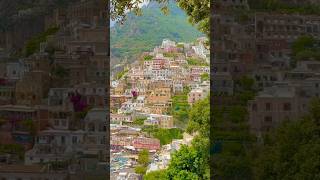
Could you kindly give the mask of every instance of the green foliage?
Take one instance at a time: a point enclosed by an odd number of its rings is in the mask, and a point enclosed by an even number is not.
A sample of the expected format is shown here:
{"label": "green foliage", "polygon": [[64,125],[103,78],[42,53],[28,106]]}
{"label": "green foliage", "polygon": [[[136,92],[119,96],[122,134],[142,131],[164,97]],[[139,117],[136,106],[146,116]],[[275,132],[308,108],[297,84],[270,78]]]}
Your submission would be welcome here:
{"label": "green foliage", "polygon": [[175,58],[179,56],[175,53],[163,53],[163,56],[166,57],[170,57]]}
{"label": "green foliage", "polygon": [[257,147],[256,152],[252,155],[256,157],[253,165],[255,178],[258,179],[319,179],[320,175],[320,169],[318,168],[320,164],[320,160],[319,156],[320,152],[320,141],[319,137],[320,127],[319,119],[320,105],[320,98],[314,98],[310,104],[310,113],[304,117],[294,121],[285,121],[276,129],[268,133],[263,137],[264,143],[263,145]]}
{"label": "green foliage", "polygon": [[138,155],[138,162],[140,165],[147,166],[149,163],[149,154],[148,150],[144,149],[145,150],[140,151]]}
{"label": "green foliage", "polygon": [[247,108],[243,106],[234,106],[230,107],[230,112],[228,116],[229,120],[234,123],[238,123],[245,122],[247,119],[248,115]]}
{"label": "green foliage", "polygon": [[220,155],[215,155],[213,160],[211,161],[214,161],[214,165],[210,167],[214,168],[213,174],[210,175],[215,179],[232,179],[243,180],[252,179],[252,174],[251,170],[250,159],[246,156],[241,155],[237,156],[225,154],[218,154]]}
{"label": "green foliage", "polygon": [[170,179],[202,179],[207,179],[206,175],[207,173],[206,172],[208,167],[207,160],[202,152],[197,149],[183,145],[182,145],[179,151],[175,152],[172,156],[169,166],[167,170],[167,178]]}
{"label": "green foliage", "polygon": [[[209,24],[210,10],[210,1],[208,0],[197,1],[191,0],[178,0],[177,2],[180,8],[183,9],[188,16],[189,18],[189,22],[195,25],[197,25],[198,29],[205,33],[209,36],[210,28]],[[125,12],[128,10],[133,12],[137,15],[145,15],[145,12],[140,9],[139,6],[140,1],[135,1],[133,2],[129,0],[111,0],[111,15],[112,19],[120,19],[120,21],[122,21],[127,18],[125,17],[127,16]],[[155,3],[153,2],[159,3],[160,6],[158,7],[164,14],[168,14],[172,13],[172,9],[170,8],[170,4],[175,1],[167,0],[151,0],[151,3]]]}
{"label": "green foliage", "polygon": [[184,44],[178,43],[177,46],[179,48],[184,48]]}
{"label": "green foliage", "polygon": [[252,89],[253,81],[249,78],[244,77],[239,80],[238,85],[238,89],[233,98],[237,101],[233,104],[228,106],[217,106],[211,111],[214,118],[214,122],[211,126],[211,131],[210,135],[212,143],[212,148],[211,165],[214,169],[212,176],[213,179],[239,179],[241,180],[252,179],[252,161],[250,155],[250,148],[256,141],[255,137],[250,134],[247,122],[248,117],[247,106],[248,100],[254,97],[254,93]]}
{"label": "green foliage", "polygon": [[258,179],[318,179],[320,176],[320,172],[319,168],[320,162],[319,156],[320,152],[320,146],[319,133],[320,127],[310,117],[302,120],[291,122],[286,122],[274,132],[269,134],[268,141],[258,154],[258,157],[255,162],[255,174]]}
{"label": "green foliage", "polygon": [[202,136],[207,137],[209,137],[210,129],[210,104],[209,97],[208,97],[203,100],[196,102],[191,109],[189,113],[189,121],[187,131],[191,133],[194,132],[199,132]]}
{"label": "green foliage", "polygon": [[29,120],[25,120],[20,123],[29,131],[30,135],[35,136],[37,132],[37,127],[35,123],[32,119],[27,119]]}
{"label": "green foliage", "polygon": [[148,150],[144,149],[145,150],[140,151],[138,155],[138,159],[139,167],[138,165],[135,169],[135,171],[137,174],[141,174],[144,175],[146,173],[147,167],[149,163],[149,154]]}
{"label": "green foliage", "polygon": [[159,129],[153,133],[153,137],[154,137],[160,140],[160,144],[163,145],[171,143],[173,139],[182,139],[183,137],[183,131],[180,129],[172,128],[174,129]]}
{"label": "green foliage", "polygon": [[116,79],[118,80],[122,78],[122,77],[130,70],[126,69],[122,71],[118,73],[117,72]]}
{"label": "green foliage", "polygon": [[187,96],[190,91],[190,89],[185,87],[182,94],[178,94],[172,97],[172,103],[171,116],[172,114],[176,125],[181,127],[184,128],[188,121],[188,113],[190,109],[190,105],[188,103],[188,96]]}
{"label": "green foliage", "polygon": [[144,176],[144,180],[167,180],[166,175],[166,171],[164,170],[161,170],[157,171],[153,171],[149,173],[148,173]]}
{"label": "green foliage", "polygon": [[159,129],[157,125],[146,125],[148,126],[144,126],[142,129],[142,132],[144,132],[148,134],[150,136],[152,136],[152,133],[158,130]]}
{"label": "green foliage", "polygon": [[159,128],[156,126],[145,126],[142,130],[142,131],[148,133],[150,137],[151,136],[160,140],[160,144],[163,145],[171,143],[173,139],[182,139],[183,137],[183,130],[175,128],[169,129],[165,129]]}
{"label": "green foliage", "polygon": [[142,166],[139,166],[135,167],[135,173],[143,175],[146,173],[147,169],[147,167]]}
{"label": "green foliage", "polygon": [[205,60],[198,58],[188,58],[186,59],[189,65],[200,66],[209,66],[207,62],[205,62]]}
{"label": "green foliage", "polygon": [[315,39],[314,37],[310,36],[301,36],[293,43],[292,48],[292,54],[293,60],[297,61],[304,60],[319,60],[320,58],[320,51],[319,53],[320,48],[319,46],[320,42]]}
{"label": "green foliage", "polygon": [[296,3],[293,2],[289,3],[282,2],[281,0],[248,0],[249,5],[251,9],[258,11],[272,12],[276,12],[290,14],[295,14],[314,15],[319,15],[320,13],[320,5],[316,4],[310,4],[309,2],[301,3],[300,2]]}
{"label": "green foliage", "polygon": [[254,87],[255,81],[253,78],[245,76],[242,77],[235,81],[235,90],[234,97],[239,103],[239,105],[244,106],[246,107],[248,101],[254,99],[255,95],[256,95],[257,91]]}
{"label": "green foliage", "polygon": [[320,120],[320,100],[319,98],[315,98],[311,100],[310,104],[310,108],[309,112],[310,114],[317,123],[319,124]]}
{"label": "green foliage", "polygon": [[142,126],[144,123],[144,121],[148,118],[136,118],[135,120],[134,118],[133,124],[136,125]]}
{"label": "green foliage", "polygon": [[65,77],[69,76],[70,73],[69,70],[64,68],[63,66],[58,65],[52,69],[52,74],[57,77],[61,78],[65,78]]}
{"label": "green foliage", "polygon": [[53,27],[46,30],[46,31],[41,33],[27,41],[26,44],[24,52],[25,56],[27,57],[33,54],[38,51],[39,51],[40,46],[40,42],[41,43],[46,41],[48,36],[51,35],[55,34],[60,29],[57,27]]}
{"label": "green foliage", "polygon": [[64,161],[61,160],[57,161],[52,161],[44,163],[45,164],[51,165],[49,166],[54,170],[60,170],[65,169],[69,166],[67,165],[70,165],[69,161],[64,160],[66,161]]}
{"label": "green foliage", "polygon": [[255,81],[254,79],[246,76],[244,76],[240,78],[238,82],[237,82],[239,86],[242,91],[251,91],[255,90],[253,89]]}
{"label": "green foliage", "polygon": [[196,24],[199,30],[209,36],[210,32],[210,0],[203,0],[199,1],[195,0],[177,0],[178,4],[186,13],[189,17],[189,22],[193,23],[191,24]]}
{"label": "green foliage", "polygon": [[139,16],[129,13],[127,19],[123,25],[117,24],[111,29],[111,37],[110,41],[111,47],[111,51],[113,56],[120,58],[128,57],[129,59],[133,59],[138,56],[141,52],[153,50],[152,49],[160,44],[164,38],[168,38],[175,41],[180,41],[189,42],[195,39],[200,36],[204,35],[195,29],[193,26],[188,23],[186,14],[180,9],[179,9],[175,3],[172,2],[167,5],[171,12],[167,15],[164,15],[161,11],[158,5],[151,5],[147,8],[142,9],[143,15]]}
{"label": "green foliage", "polygon": [[316,40],[311,36],[302,36],[300,37],[294,42],[292,46],[292,50],[293,54],[297,54],[302,51],[306,49],[310,49],[313,48],[313,47],[316,42]]}
{"label": "green foliage", "polygon": [[201,81],[209,81],[210,79],[210,77],[208,73],[203,73],[201,76]]}
{"label": "green foliage", "polygon": [[[206,99],[199,102],[192,106],[190,113],[188,124],[188,130],[192,132],[199,132],[199,135],[195,136],[192,142],[191,146],[187,146],[183,145],[179,150],[173,154],[168,168],[166,172],[167,179],[193,179],[210,180],[209,153],[209,135],[210,119],[210,113],[209,98]],[[188,92],[187,88],[185,92]]]}
{"label": "green foliage", "polygon": [[0,154],[10,154],[17,155],[21,161],[24,157],[25,150],[23,146],[19,144],[0,144]]}
{"label": "green foliage", "polygon": [[154,57],[150,55],[146,55],[145,57],[144,55],[144,61],[151,61],[153,58]]}

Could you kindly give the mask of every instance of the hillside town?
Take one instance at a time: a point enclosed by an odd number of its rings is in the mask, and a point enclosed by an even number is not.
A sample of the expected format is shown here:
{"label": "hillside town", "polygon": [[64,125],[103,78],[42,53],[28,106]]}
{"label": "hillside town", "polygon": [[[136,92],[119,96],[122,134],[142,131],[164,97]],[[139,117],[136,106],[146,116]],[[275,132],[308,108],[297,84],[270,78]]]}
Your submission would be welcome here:
{"label": "hillside town", "polygon": [[[110,142],[111,148],[110,152],[111,166],[111,179],[117,180],[138,179],[142,174],[167,168],[170,162],[171,154],[179,149],[182,144],[189,145],[194,136],[183,132],[184,128],[175,112],[182,109],[182,104],[189,107],[198,101],[207,97],[210,91],[210,83],[209,79],[210,71],[209,63],[210,65],[208,42],[208,38],[199,38],[193,43],[178,43],[165,38],[161,45],[153,49],[153,51],[143,53],[134,63],[127,66],[124,70],[113,77],[111,83],[111,92],[110,103],[111,111],[110,124],[111,138]],[[140,157],[142,152],[147,152],[149,159],[146,164],[145,172],[138,172]],[[166,142],[160,135],[165,132],[174,132],[178,132],[179,136],[175,137]],[[178,103],[177,97],[182,97]]]}
{"label": "hillside town", "polygon": [[[286,120],[295,120],[305,115],[309,110],[310,101],[314,98],[319,96],[319,85],[320,81],[319,77],[320,69],[319,59],[312,57],[312,51],[308,55],[308,47],[303,47],[304,39],[310,38],[314,43],[312,46],[317,49],[317,42],[319,42],[320,24],[320,17],[316,15],[303,15],[298,13],[290,14],[288,13],[253,11],[246,0],[226,0],[222,1],[217,1],[212,12],[214,26],[212,32],[211,45],[213,52],[211,61],[213,65],[214,73],[211,77],[213,84],[213,90],[215,94],[214,102],[221,105],[229,106],[237,103],[237,97],[244,92],[244,88],[239,85],[243,77],[252,82],[251,93],[254,94],[252,99],[247,102],[248,120],[251,132],[259,137],[265,133],[273,129]],[[302,42],[301,49],[294,48]],[[302,6],[305,2],[294,1]],[[239,11],[234,10],[237,7]]]}
{"label": "hillside town", "polygon": [[[105,179],[109,171],[108,163],[107,138],[108,92],[107,85],[108,69],[109,63],[107,50],[109,45],[107,40],[109,36],[106,23],[107,11],[105,4],[98,0],[87,0],[77,2],[66,8],[54,9],[53,13],[43,18],[44,31],[37,34],[20,44],[16,42],[16,38],[12,32],[5,32],[1,34],[0,61],[0,179],[42,179],[53,180],[76,179]],[[23,45],[20,54],[9,55],[11,50],[19,46]],[[32,32],[32,28],[25,27],[26,34]]]}

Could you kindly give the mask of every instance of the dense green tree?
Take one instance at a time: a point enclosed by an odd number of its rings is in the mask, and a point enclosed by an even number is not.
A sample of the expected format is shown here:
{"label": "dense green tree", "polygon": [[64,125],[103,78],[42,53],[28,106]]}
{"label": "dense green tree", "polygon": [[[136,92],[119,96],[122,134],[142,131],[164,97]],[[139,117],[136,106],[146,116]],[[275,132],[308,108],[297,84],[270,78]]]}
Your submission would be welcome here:
{"label": "dense green tree", "polygon": [[[193,24],[196,24],[201,31],[207,34],[209,34],[210,30],[209,20],[210,16],[210,1],[208,0],[176,0],[176,1],[181,8],[186,12],[189,17],[189,21]],[[114,19],[119,19],[123,21],[124,20],[126,16],[126,12],[129,11],[135,12],[137,15],[141,15],[142,12],[140,8],[140,4],[144,1],[142,0],[138,0],[134,1],[128,0],[111,0],[111,17]],[[151,2],[156,2],[160,4],[161,5],[161,9],[165,14],[169,12],[167,6],[170,1],[171,0],[151,0]]]}
{"label": "dense green tree", "polygon": [[149,162],[149,154],[148,150],[144,149],[145,150],[140,151],[138,157],[138,163],[143,166],[148,166]]}
{"label": "dense green tree", "polygon": [[52,35],[58,32],[59,28],[60,27],[50,27],[52,28],[48,28],[45,32],[40,33],[32,38],[26,42],[26,45],[24,51],[25,56],[27,57],[38,51],[39,51],[40,47],[40,43],[44,42],[46,41],[48,36]]}
{"label": "dense green tree", "polygon": [[163,145],[171,143],[173,139],[182,139],[183,137],[182,133],[184,132],[180,129],[174,128],[171,129],[158,129],[158,130],[153,132],[152,135],[153,137],[158,139],[160,140],[160,144]]}
{"label": "dense green tree", "polygon": [[145,123],[143,122],[148,118],[136,118],[135,120],[134,118],[133,124],[141,126]]}
{"label": "dense green tree", "polygon": [[210,179],[209,156],[209,128],[210,112],[209,97],[194,104],[191,109],[189,113],[189,119],[188,126],[187,130],[191,133],[197,133],[192,142],[191,146],[182,146],[178,151],[173,154],[168,168],[166,172],[167,174],[167,179],[198,179],[202,180],[206,179]]}
{"label": "dense green tree", "polygon": [[135,167],[135,173],[142,175],[144,175],[146,173],[147,169],[147,167],[143,166],[140,165],[140,166]]}
{"label": "dense green tree", "polygon": [[255,160],[254,169],[256,179],[319,179],[320,177],[320,134],[319,118],[320,106],[320,99],[315,99],[311,102],[310,109],[310,114],[296,121],[286,121],[278,128],[266,135],[263,146],[260,147],[256,153],[257,157]]}
{"label": "dense green tree", "polygon": [[208,73],[205,73],[201,75],[201,81],[209,81],[210,79],[210,77]]}
{"label": "dense green tree", "polygon": [[22,123],[21,123],[28,131],[32,137],[36,136],[37,132],[37,126],[34,120],[30,119],[22,121]]}
{"label": "dense green tree", "polygon": [[196,102],[191,109],[189,113],[189,119],[187,131],[191,133],[195,132],[199,132],[202,136],[207,137],[209,137],[210,131],[210,104],[209,97],[208,97],[203,100]]}
{"label": "dense green tree", "polygon": [[52,69],[52,74],[57,77],[60,78],[64,78],[68,76],[69,76],[70,73],[69,70],[60,65],[58,65]]}
{"label": "dense green tree", "polygon": [[181,146],[180,150],[173,154],[171,159],[170,164],[167,170],[167,175],[168,179],[178,179],[183,177],[189,179],[187,178],[200,179],[205,179],[205,177],[207,170],[208,165],[207,164],[207,159],[204,159],[204,157],[202,153],[198,150],[193,147],[189,147],[185,145]]}
{"label": "dense green tree", "polygon": [[182,139],[183,137],[183,130],[176,128],[167,129],[159,128],[156,126],[144,126],[142,129],[142,131],[147,133],[148,135],[158,139],[160,140],[160,144],[163,145],[171,143],[173,139]]}
{"label": "dense green tree", "polygon": [[[170,11],[170,14],[163,14],[160,9],[161,6],[154,2],[152,2],[146,7],[142,7],[141,11],[143,12],[141,16],[137,16],[133,13],[128,13],[126,19],[123,24],[117,23],[111,28],[110,41],[112,56],[124,60],[126,59],[130,62],[141,57],[141,52],[151,51],[155,46],[159,46],[164,38],[166,38],[178,42],[191,42],[204,34],[200,32],[188,22],[186,13],[174,2],[170,2],[167,6]],[[176,57],[177,53],[164,53],[164,56]]]}
{"label": "dense green tree", "polygon": [[319,126],[309,118],[292,122],[286,122],[273,133],[269,134],[268,140],[258,153],[258,158],[256,159],[254,167],[255,171],[255,175],[257,179],[320,179],[320,169],[318,168],[320,165],[320,149]]}
{"label": "dense green tree", "polygon": [[153,171],[148,173],[144,176],[144,180],[167,180],[166,175],[166,171],[164,170],[159,170],[157,171]]}
{"label": "dense green tree", "polygon": [[143,150],[139,152],[138,156],[138,160],[139,166],[135,167],[135,172],[138,174],[144,175],[146,173],[148,165],[150,160],[149,159],[149,154],[148,150],[144,149]]}
{"label": "dense green tree", "polygon": [[181,179],[186,180],[198,180],[200,179],[198,175],[194,173],[190,172],[186,170],[182,170],[178,172],[177,173],[177,174],[173,176],[173,180],[183,180]]}
{"label": "dense green tree", "polygon": [[320,9],[320,5],[315,3],[310,3],[313,1],[294,1],[294,0],[287,2],[289,1],[279,0],[248,0],[249,5],[251,10],[269,12],[276,12],[290,14],[296,14],[315,15],[319,15]]}
{"label": "dense green tree", "polygon": [[183,94],[178,94],[172,97],[172,106],[170,114],[173,115],[174,121],[175,119],[175,124],[179,127],[184,129],[188,122],[189,116],[190,105],[188,103],[187,98],[188,98],[187,96],[190,91],[191,90],[187,87],[185,87],[182,93]]}
{"label": "dense green tree", "polygon": [[298,54],[300,52],[306,50],[304,49],[309,49],[313,48],[314,45],[316,41],[312,36],[302,36],[300,37],[294,42],[292,46],[292,50],[293,54]]}
{"label": "dense green tree", "polygon": [[320,122],[320,100],[319,98],[315,98],[311,100],[310,107],[310,111],[309,109],[311,117],[318,123]]}
{"label": "dense green tree", "polygon": [[235,105],[230,107],[230,111],[227,117],[231,122],[238,123],[245,122],[247,119],[248,115],[247,108],[243,106]]}

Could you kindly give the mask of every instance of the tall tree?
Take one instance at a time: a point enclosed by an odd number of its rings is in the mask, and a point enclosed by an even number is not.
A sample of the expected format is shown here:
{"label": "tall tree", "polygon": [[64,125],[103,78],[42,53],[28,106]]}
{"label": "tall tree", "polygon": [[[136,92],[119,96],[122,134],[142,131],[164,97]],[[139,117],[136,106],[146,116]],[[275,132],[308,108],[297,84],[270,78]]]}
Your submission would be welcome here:
{"label": "tall tree", "polygon": [[255,177],[259,179],[320,179],[320,126],[319,124],[320,100],[315,98],[310,105],[310,115],[296,121],[288,121],[284,123],[277,129],[266,136],[265,143],[257,152],[258,157],[255,161],[254,167]]}
{"label": "tall tree", "polygon": [[[189,17],[189,21],[193,24],[198,26],[199,30],[209,35],[210,29],[209,21],[210,15],[210,0],[176,0],[180,8],[184,10],[187,14]],[[111,18],[115,20],[119,20],[120,22],[124,21],[126,17],[126,13],[129,11],[133,12],[138,15],[141,15],[141,8],[140,10],[141,4],[145,1],[143,0],[134,0],[136,1],[128,0],[111,0]],[[161,8],[164,13],[170,13],[168,10],[167,6],[170,0],[151,0],[151,2],[156,2],[162,5]]]}

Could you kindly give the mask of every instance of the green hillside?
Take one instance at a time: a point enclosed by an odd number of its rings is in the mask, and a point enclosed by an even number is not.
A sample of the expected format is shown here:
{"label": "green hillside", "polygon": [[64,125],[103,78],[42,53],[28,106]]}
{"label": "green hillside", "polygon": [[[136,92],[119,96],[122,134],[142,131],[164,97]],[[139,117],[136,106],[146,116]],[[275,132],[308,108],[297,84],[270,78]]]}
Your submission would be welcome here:
{"label": "green hillside", "polygon": [[116,24],[111,30],[111,55],[117,59],[127,57],[130,59],[134,57],[144,51],[152,50],[155,46],[160,45],[164,38],[168,38],[172,40],[179,41],[192,42],[198,37],[203,36],[203,34],[190,24],[187,19],[187,15],[174,3],[169,4],[170,13],[166,15],[162,13],[158,5],[154,4],[149,4],[148,7],[143,8],[143,16],[137,16],[133,14],[129,14],[126,22],[122,25]]}

